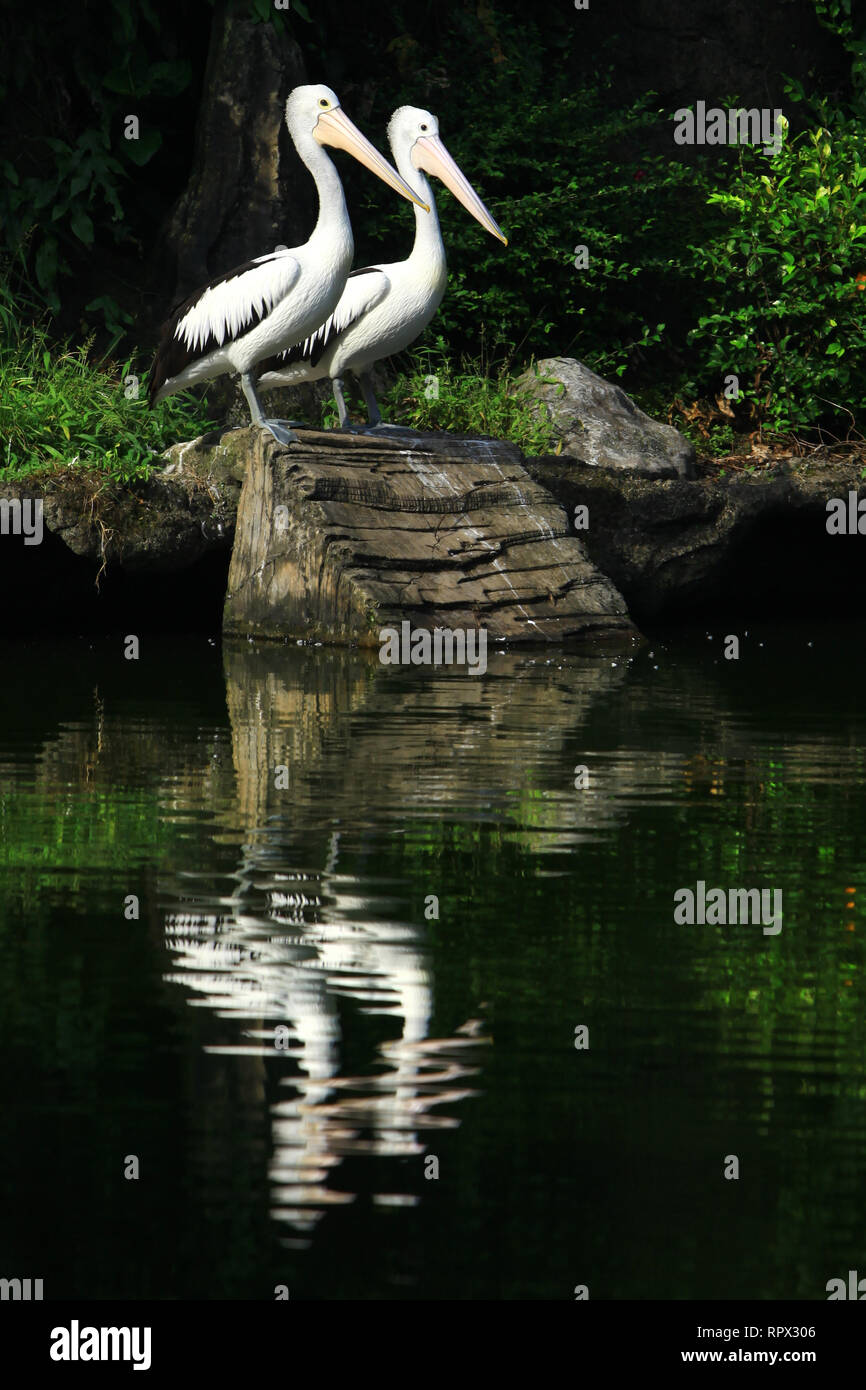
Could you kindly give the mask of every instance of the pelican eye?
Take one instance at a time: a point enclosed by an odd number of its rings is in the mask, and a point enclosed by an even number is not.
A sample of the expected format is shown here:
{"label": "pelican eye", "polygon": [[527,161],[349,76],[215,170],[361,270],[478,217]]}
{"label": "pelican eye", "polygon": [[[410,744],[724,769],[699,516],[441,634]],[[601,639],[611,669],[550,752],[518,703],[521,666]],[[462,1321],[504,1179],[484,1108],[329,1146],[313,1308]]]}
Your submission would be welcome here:
{"label": "pelican eye", "polygon": [[329,101],[325,98],[320,98],[319,103],[320,107],[325,108],[329,107]]}
{"label": "pelican eye", "polygon": [[422,132],[427,132],[428,128],[427,124],[421,124],[420,128]]}

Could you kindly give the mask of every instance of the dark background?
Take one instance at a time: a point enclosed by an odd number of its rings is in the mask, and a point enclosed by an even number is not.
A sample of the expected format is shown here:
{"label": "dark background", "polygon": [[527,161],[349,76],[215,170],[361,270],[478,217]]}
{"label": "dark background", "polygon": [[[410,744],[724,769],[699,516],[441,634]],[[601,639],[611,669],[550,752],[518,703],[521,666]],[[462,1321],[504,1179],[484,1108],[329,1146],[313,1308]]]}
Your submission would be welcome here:
{"label": "dark background", "polygon": [[[785,108],[786,76],[840,104],[850,97],[851,58],[837,35],[820,24],[815,0],[728,0],[633,0],[576,10],[569,0],[364,0],[320,0],[279,12],[266,0],[86,1],[78,4],[5,5],[0,12],[0,218],[6,255],[55,316],[58,333],[149,349],[170,306],[209,278],[281,242],[291,246],[307,238],[314,218],[314,186],[294,154],[281,116],[287,94],[299,82],[324,81],[335,87],[348,113],[381,148],[392,109],[406,101],[434,109],[449,147],[511,237],[508,253],[474,227],[446,194],[440,201],[453,285],[437,324],[456,348],[475,350],[481,322],[519,358],[550,350],[593,358],[593,349],[628,335],[635,317],[666,320],[669,356],[694,321],[693,272],[668,260],[705,210],[705,198],[669,174],[654,183],[643,166],[655,156],[688,165],[696,154],[672,145],[670,113],[696,99]],[[352,160],[338,156],[353,219],[359,263],[405,256],[411,227],[407,210]],[[578,293],[571,267],[574,244],[587,241],[615,259],[620,233],[643,277],[636,283],[610,272]],[[140,119],[140,140],[123,139],[127,115]],[[866,6],[855,2],[854,13],[862,30]],[[644,103],[644,120],[629,109]]]}

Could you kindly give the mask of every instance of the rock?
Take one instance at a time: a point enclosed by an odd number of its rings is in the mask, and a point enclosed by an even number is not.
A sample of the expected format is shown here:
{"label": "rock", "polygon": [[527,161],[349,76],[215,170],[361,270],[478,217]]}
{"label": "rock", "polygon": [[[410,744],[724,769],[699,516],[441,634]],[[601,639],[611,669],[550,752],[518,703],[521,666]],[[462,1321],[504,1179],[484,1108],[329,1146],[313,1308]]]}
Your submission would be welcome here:
{"label": "rock", "polygon": [[96,471],[72,467],[5,482],[0,489],[5,499],[42,503],[42,543],[27,546],[20,535],[0,535],[0,586],[13,598],[4,613],[3,632],[37,633],[219,631],[240,486],[228,462],[224,475],[209,454],[218,454],[219,444],[208,449],[204,440],[170,450],[172,472],[124,484]]}
{"label": "rock", "polygon": [[520,379],[543,404],[561,443],[560,453],[594,466],[662,477],[687,477],[693,475],[695,449],[675,428],[652,420],[616,385],[595,374],[573,358],[549,358],[541,361]]}
{"label": "rock", "polygon": [[661,480],[602,470],[555,456],[526,459],[527,471],[571,512],[577,504],[588,507],[590,525],[581,535],[589,555],[624,595],[631,614],[639,624],[659,619],[702,618],[721,612],[789,618],[809,612],[858,614],[862,604],[862,562],[856,539],[827,535],[827,499],[866,490],[859,476],[863,465],[853,458],[805,467],[800,459],[791,458],[771,472],[711,478]]}
{"label": "rock", "polygon": [[[535,630],[544,638],[633,634],[625,608],[639,624],[685,617],[700,620],[724,610],[744,615],[797,616],[810,612],[858,616],[862,601],[862,538],[827,535],[827,499],[866,493],[861,462],[848,454],[782,462],[774,471],[690,479],[659,479],[595,467],[556,455],[524,460],[512,445],[446,436],[372,436],[299,430],[300,444],[281,451],[264,432],[248,427],[178,444],[164,454],[165,468],[146,481],[120,484],[104,474],[71,467],[2,483],[0,495],[8,501],[43,501],[43,544],[26,546],[21,535],[0,533],[0,584],[11,599],[4,615],[4,632],[106,630],[107,625],[218,632],[224,608],[228,630],[358,641],[368,640],[380,612],[406,616],[422,627],[432,614],[467,627],[483,616],[490,632],[519,640]],[[278,548],[265,512],[250,506],[256,490],[245,491],[235,562],[247,567],[246,576],[233,565],[228,603],[226,588],[242,479],[250,468],[286,512],[290,527]],[[588,508],[588,529],[569,535],[569,520],[578,504]]]}
{"label": "rock", "polygon": [[211,489],[214,485],[225,490],[233,499],[236,507],[247,466],[248,441],[245,433],[238,430],[211,431],[191,441],[174,444],[159,457],[166,462],[161,478],[183,483],[189,489]]}
{"label": "rock", "polygon": [[211,550],[230,549],[244,466],[230,435],[223,442],[217,432],[175,447],[166,452],[167,468],[146,479],[123,484],[100,473],[74,468],[32,475],[2,484],[5,498],[42,500],[44,533],[61,541],[76,556],[103,565],[118,565],[128,570],[170,572],[186,568]]}
{"label": "rock", "polygon": [[332,431],[298,431],[299,441],[286,449],[261,430],[248,430],[249,462],[240,503],[225,606],[224,631],[229,634],[282,639],[290,637],[378,646],[380,629],[409,621],[414,628],[485,628],[490,639],[561,642],[567,638],[612,638],[629,643],[637,636],[620,595],[589,560],[560,506],[525,473],[517,447],[500,441],[437,434],[361,435]]}

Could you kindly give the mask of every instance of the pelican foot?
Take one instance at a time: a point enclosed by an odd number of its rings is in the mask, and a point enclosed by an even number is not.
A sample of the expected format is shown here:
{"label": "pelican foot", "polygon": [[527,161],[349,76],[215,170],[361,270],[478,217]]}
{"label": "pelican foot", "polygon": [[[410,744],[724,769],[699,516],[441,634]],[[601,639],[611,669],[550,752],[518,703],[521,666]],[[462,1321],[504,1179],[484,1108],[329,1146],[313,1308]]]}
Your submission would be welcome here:
{"label": "pelican foot", "polygon": [[262,427],[268,430],[279,443],[287,445],[297,441],[297,436],[290,427],[297,422],[282,421],[275,419],[262,419],[260,423]]}
{"label": "pelican foot", "polygon": [[372,433],[381,433],[388,432],[415,435],[419,432],[412,427],[403,426],[381,421],[374,425],[368,425],[365,432]]}

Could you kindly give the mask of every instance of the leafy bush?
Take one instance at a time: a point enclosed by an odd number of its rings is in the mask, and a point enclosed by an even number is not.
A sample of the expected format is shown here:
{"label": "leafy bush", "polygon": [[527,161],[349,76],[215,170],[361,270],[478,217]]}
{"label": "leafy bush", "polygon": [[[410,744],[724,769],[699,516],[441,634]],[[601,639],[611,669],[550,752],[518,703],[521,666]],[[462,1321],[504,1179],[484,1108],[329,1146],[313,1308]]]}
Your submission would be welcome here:
{"label": "leafy bush", "polygon": [[690,249],[709,286],[708,306],[690,336],[706,381],[715,377],[717,391],[729,373],[739,378],[739,414],[784,430],[832,422],[846,432],[866,395],[866,161],[866,133],[837,114],[834,130],[823,126],[783,140],[777,154],[769,158],[754,147],[743,147],[728,187],[710,194],[709,201],[725,211],[728,226]]}
{"label": "leafy bush", "polygon": [[[60,310],[62,279],[82,264],[94,246],[128,242],[150,201],[139,172],[164,146],[159,117],[165,103],[190,86],[191,62],[175,56],[171,24],[147,1],[85,0],[73,9],[47,17],[35,7],[19,7],[0,17],[0,48],[15,54],[15,61],[0,67],[0,100],[10,113],[40,111],[47,134],[35,134],[26,119],[19,133],[16,116],[9,119],[0,156],[0,233],[6,255],[16,260],[28,276],[32,294],[55,314]],[[85,307],[103,318],[115,343],[132,321],[109,295],[101,295]],[[126,138],[128,116],[141,113],[136,138]],[[58,67],[66,74],[62,101],[56,91]],[[62,138],[70,124],[77,134]]]}
{"label": "leafy bush", "polygon": [[[454,365],[436,356],[442,388],[435,413],[417,383],[425,362],[406,368],[401,388],[417,423],[454,411],[477,427],[504,395],[509,370],[496,371],[483,405],[478,358],[485,340],[512,362],[555,353],[576,356],[607,377],[625,376],[629,390],[662,387],[665,397],[718,392],[729,372],[740,377],[739,425],[766,422],[782,429],[841,421],[862,405],[866,375],[863,359],[863,134],[840,112],[824,112],[809,135],[787,140],[773,161],[753,148],[678,151],[652,92],[630,106],[614,104],[613,49],[592,52],[592,66],[576,64],[573,8],[495,0],[463,6],[373,4],[358,11],[294,0],[284,13],[269,0],[244,0],[243,13],[301,41],[312,77],[333,58],[350,108],[369,132],[381,132],[396,104],[429,105],[440,118],[443,139],[510,237],[507,249],[486,235],[439,184],[435,184],[450,266],[449,290],[426,341],[439,334]],[[196,97],[214,0],[157,12],[152,0],[81,0],[46,19],[37,7],[0,11],[0,96],[7,113],[0,139],[0,244],[27,280],[38,308],[63,309],[64,335],[82,309],[70,292],[74,275],[86,281],[83,335],[103,319],[112,353],[132,324],[106,287],[134,311],[139,262],[188,173]],[[352,215],[361,262],[406,256],[413,236],[408,207],[369,178]],[[851,55],[853,109],[866,113],[866,35],[853,0],[812,0],[819,18]],[[86,356],[54,348],[37,329],[31,366],[50,353],[52,380],[96,378]],[[198,419],[196,406],[171,402],[165,407],[177,430]],[[126,114],[142,115],[139,141],[123,139]],[[36,449],[36,435],[16,436],[15,451]],[[64,430],[43,444],[66,454]],[[116,264],[124,271],[106,285],[104,272]],[[47,402],[52,384],[39,378]]]}
{"label": "leafy bush", "polygon": [[[861,119],[866,116],[866,27],[859,34],[852,13],[852,0],[812,0],[820,23],[840,39],[852,60],[851,72],[852,108]],[[863,23],[863,12],[861,8],[859,21]]]}
{"label": "leafy bush", "polygon": [[[572,41],[573,18],[567,15],[559,32],[522,8],[518,17],[497,9],[495,19],[500,61],[490,63],[490,37],[471,7],[449,12],[449,72],[441,76],[407,63],[407,80],[383,90],[369,125],[383,128],[394,107],[404,102],[428,106],[439,116],[442,139],[510,238],[507,248],[487,236],[437,181],[433,181],[449,263],[449,289],[434,325],[454,352],[478,356],[481,332],[514,357],[574,354],[602,373],[619,375],[665,344],[667,333],[687,330],[688,305],[695,302],[694,270],[677,255],[705,206],[704,192],[691,170],[677,159],[673,139],[659,138],[660,117],[651,93],[632,105],[611,109],[612,72],[603,70],[576,87],[568,62],[557,59]],[[406,207],[378,196],[352,216],[359,245],[371,260],[394,259],[408,254],[413,231]],[[579,269],[579,246],[587,247],[588,265]]]}

